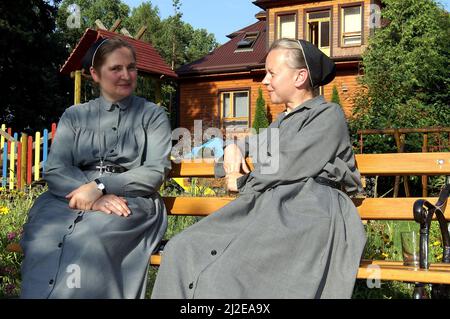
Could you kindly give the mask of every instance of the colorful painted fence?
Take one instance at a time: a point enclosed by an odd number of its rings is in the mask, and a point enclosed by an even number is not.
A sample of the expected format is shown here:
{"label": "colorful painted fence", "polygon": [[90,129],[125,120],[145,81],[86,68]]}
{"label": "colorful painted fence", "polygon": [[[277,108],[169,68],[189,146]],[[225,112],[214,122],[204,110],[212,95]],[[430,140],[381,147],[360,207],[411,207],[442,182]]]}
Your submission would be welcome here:
{"label": "colorful painted fence", "polygon": [[13,133],[11,128],[6,128],[5,124],[1,125],[0,134],[0,149],[1,153],[0,157],[1,173],[1,187],[12,189],[16,188],[20,189],[34,181],[38,181],[42,176],[51,142],[55,135],[56,131],[56,123],[52,123],[50,132],[46,129],[42,132],[36,132],[34,138],[24,133],[20,133],[20,140],[18,133]]}

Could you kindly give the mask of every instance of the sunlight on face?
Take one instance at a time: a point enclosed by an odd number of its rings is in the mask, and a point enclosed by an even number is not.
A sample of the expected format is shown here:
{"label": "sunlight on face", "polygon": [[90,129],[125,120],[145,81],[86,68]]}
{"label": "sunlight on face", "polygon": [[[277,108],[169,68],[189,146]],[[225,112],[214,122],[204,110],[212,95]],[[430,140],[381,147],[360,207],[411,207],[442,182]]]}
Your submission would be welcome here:
{"label": "sunlight on face", "polygon": [[130,49],[125,46],[115,50],[107,56],[105,62],[101,67],[99,75],[94,69],[93,78],[95,82],[99,83],[102,94],[105,98],[111,102],[116,102],[121,100],[132,94],[137,84],[137,73],[136,62]]}

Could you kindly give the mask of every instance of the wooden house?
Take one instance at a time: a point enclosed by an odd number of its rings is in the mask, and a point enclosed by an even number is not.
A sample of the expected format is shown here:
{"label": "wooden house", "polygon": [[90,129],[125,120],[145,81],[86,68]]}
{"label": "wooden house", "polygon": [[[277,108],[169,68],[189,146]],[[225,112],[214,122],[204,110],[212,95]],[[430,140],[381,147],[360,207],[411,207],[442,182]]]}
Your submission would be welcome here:
{"label": "wooden house", "polygon": [[273,41],[281,37],[304,39],[316,44],[321,50],[333,59],[337,67],[337,75],[333,82],[319,89],[327,100],[331,100],[333,85],[337,88],[342,106],[347,116],[351,116],[352,106],[352,97],[357,87],[357,79],[361,72],[360,67],[361,55],[367,46],[368,36],[378,24],[380,3],[378,0],[338,0],[318,1],[296,0],[257,0],[252,3],[261,8],[261,12],[257,14],[255,23],[228,35],[230,40],[205,56],[176,70],[179,78],[178,126],[193,129],[194,120],[203,120],[203,128],[208,127],[233,128],[244,132],[251,127],[255,112],[258,89],[262,88],[270,122],[274,119],[278,113],[284,110],[284,105],[271,104],[268,94],[261,82],[265,75],[265,57],[268,49]]}

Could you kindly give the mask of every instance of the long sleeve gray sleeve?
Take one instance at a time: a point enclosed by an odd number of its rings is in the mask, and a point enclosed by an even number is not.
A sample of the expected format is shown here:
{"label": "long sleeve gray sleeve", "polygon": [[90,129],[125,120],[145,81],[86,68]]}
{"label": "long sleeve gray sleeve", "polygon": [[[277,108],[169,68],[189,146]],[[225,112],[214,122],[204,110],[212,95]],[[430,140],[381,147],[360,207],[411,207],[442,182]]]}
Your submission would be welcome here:
{"label": "long sleeve gray sleeve", "polygon": [[[254,190],[260,192],[272,187],[282,184],[287,184],[300,181],[304,181],[308,178],[315,177],[324,172],[324,169],[331,166],[336,169],[326,169],[335,176],[326,176],[338,181],[343,180],[357,187],[359,174],[354,167],[355,163],[344,115],[337,105],[333,106],[323,104],[315,106],[308,112],[308,117],[300,114],[294,114],[284,128],[280,128],[279,145],[279,152],[272,154],[271,160],[278,160],[278,170],[272,173],[263,173],[261,169],[254,169],[245,180],[245,187],[250,187]],[[355,175],[354,179],[345,175]],[[278,155],[278,159],[274,159],[274,155]]]}
{"label": "long sleeve gray sleeve", "polygon": [[171,149],[171,130],[169,121],[163,109],[155,106],[155,111],[146,125],[146,133],[144,153],[141,166],[129,170],[120,174],[100,177],[99,179],[105,186],[107,192],[121,196],[129,196],[133,197],[150,195],[158,190],[171,168],[171,163],[169,157]]}
{"label": "long sleeve gray sleeve", "polygon": [[86,183],[89,181],[83,172],[78,167],[74,165],[74,159],[71,146],[74,144],[75,138],[75,132],[70,114],[66,111],[62,116],[57,127],[56,135],[51,146],[49,155],[45,166],[44,177],[48,185],[50,192],[56,196],[64,197],[73,190]]}

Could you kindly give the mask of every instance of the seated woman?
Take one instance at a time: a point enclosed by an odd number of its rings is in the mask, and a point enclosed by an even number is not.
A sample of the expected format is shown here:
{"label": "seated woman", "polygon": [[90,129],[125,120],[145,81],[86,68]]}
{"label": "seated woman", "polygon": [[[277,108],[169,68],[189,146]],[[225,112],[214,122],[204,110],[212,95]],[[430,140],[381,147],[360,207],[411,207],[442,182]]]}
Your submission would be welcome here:
{"label": "seated woman", "polygon": [[[171,239],[166,246],[162,256],[162,261],[152,293],[153,298],[351,298],[360,260],[366,239],[364,229],[354,204],[344,191],[353,192],[361,189],[360,176],[355,166],[355,161],[344,115],[339,105],[326,102],[322,96],[314,96],[314,90],[332,81],[335,75],[335,64],[311,43],[301,40],[281,39],[273,43],[266,59],[266,75],[262,83],[267,87],[272,103],[285,103],[286,109],[270,126],[268,131],[280,140],[257,135],[259,153],[266,148],[267,159],[256,163],[254,171],[244,175],[248,170],[243,164],[243,157],[247,151],[232,144],[225,149],[224,164],[229,190],[239,190],[240,197]],[[279,144],[267,149],[266,141]],[[279,168],[271,171],[267,165]]]}
{"label": "seated woman", "polygon": [[68,108],[61,117],[45,169],[45,177],[49,190],[37,199],[30,211],[21,242],[25,255],[22,267],[21,298],[144,298],[149,257],[158,244],[166,229],[167,217],[164,204],[157,191],[170,169],[171,129],[164,109],[142,98],[133,96],[137,78],[136,57],[133,47],[119,38],[97,41],[87,54],[92,78],[100,86],[101,96],[86,103]]}

